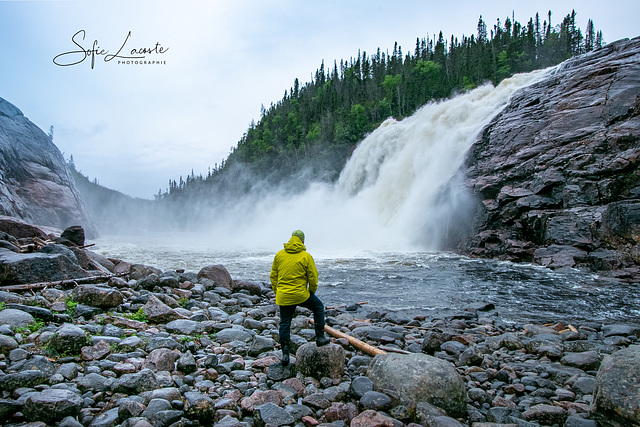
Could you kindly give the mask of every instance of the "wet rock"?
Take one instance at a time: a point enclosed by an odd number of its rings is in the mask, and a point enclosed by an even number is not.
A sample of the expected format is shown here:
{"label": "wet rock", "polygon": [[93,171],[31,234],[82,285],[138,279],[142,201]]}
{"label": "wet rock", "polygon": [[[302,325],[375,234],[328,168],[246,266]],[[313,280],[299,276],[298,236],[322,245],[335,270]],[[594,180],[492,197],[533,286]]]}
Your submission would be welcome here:
{"label": "wet rock", "polygon": [[366,410],[358,415],[352,419],[350,426],[353,427],[395,427],[395,424],[392,418],[372,410]]}
{"label": "wet rock", "polygon": [[206,422],[212,418],[214,411],[214,401],[208,396],[198,392],[188,392],[184,394],[184,411],[187,416]]}
{"label": "wet rock", "polygon": [[593,370],[597,370],[599,367],[601,362],[601,358],[599,354],[595,351],[586,351],[588,352],[576,353],[568,353],[560,360],[563,364],[574,367],[579,368],[586,371]]}
{"label": "wet rock", "polygon": [[[464,253],[479,256],[538,263],[554,268],[577,267],[608,273],[614,270],[636,267],[634,234],[638,223],[637,183],[635,153],[637,147],[623,143],[622,135],[634,141],[639,137],[636,109],[637,80],[635,76],[640,41],[636,38],[609,44],[607,48],[569,60],[551,76],[518,92],[501,112],[495,116],[469,151],[467,157],[466,186],[477,201],[477,209],[468,209],[472,214],[466,220],[473,225],[471,232],[460,239],[459,249]],[[585,110],[586,99],[596,100],[594,104]],[[593,79],[594,74],[606,69],[610,71]],[[513,132],[513,123],[519,123],[518,132]],[[572,97],[564,96],[570,89]]]}
{"label": "wet rock", "polygon": [[177,362],[177,369],[180,371],[188,374],[192,372],[196,371],[197,367],[196,362],[194,357],[190,351],[185,351],[180,357]]}
{"label": "wet rock", "polygon": [[359,399],[363,397],[365,393],[373,390],[373,382],[370,378],[363,376],[357,377],[352,380],[350,384],[349,393]]}
{"label": "wet rock", "polygon": [[62,354],[79,354],[83,346],[85,346],[87,342],[87,333],[78,327],[72,324],[64,324],[56,330],[55,335],[51,338],[50,343],[51,347],[59,353]]}
{"label": "wet rock", "polygon": [[10,326],[13,328],[25,328],[34,323],[35,321],[33,316],[23,311],[14,309],[5,309],[0,311],[0,324],[5,324]]}
{"label": "wet rock", "polygon": [[170,349],[166,348],[159,348],[153,350],[149,353],[145,359],[145,365],[152,369],[160,371],[173,371],[175,367],[175,363],[179,356],[175,352]]}
{"label": "wet rock", "polygon": [[33,387],[37,385],[46,383],[49,379],[49,375],[43,371],[37,370],[27,370],[8,374],[0,376],[0,389],[5,390],[14,390],[21,387]]}
{"label": "wet rock", "polygon": [[451,416],[462,416],[466,410],[466,392],[464,382],[451,363],[423,354],[410,354],[406,355],[392,354],[376,355],[367,375],[374,382],[374,388],[394,391],[401,401],[414,408],[419,401],[428,402],[445,410]]}
{"label": "wet rock", "polygon": [[94,345],[81,348],[81,356],[83,360],[90,360],[88,361],[99,360],[105,358],[111,351],[111,347],[106,341],[102,340],[98,340]]}
{"label": "wet rock", "polygon": [[640,337],[640,326],[634,325],[615,324],[613,325],[606,325],[602,327],[602,332],[605,337],[618,336],[635,336]]}
{"label": "wet rock", "polygon": [[152,370],[148,369],[144,369],[137,373],[125,374],[114,382],[111,388],[115,393],[133,394],[133,395],[142,393],[142,392],[154,390],[159,387],[158,381]]}
{"label": "wet rock", "polygon": [[84,230],[82,226],[72,226],[67,228],[61,233],[60,237],[67,240],[71,241],[74,245],[79,246],[83,246],[85,242],[85,235]]}
{"label": "wet rock", "polygon": [[107,378],[97,373],[92,372],[80,378],[77,382],[78,388],[82,391],[90,391],[97,392],[104,391],[108,388],[106,386]]}
{"label": "wet rock", "polygon": [[33,283],[56,281],[75,278],[87,277],[89,274],[78,265],[75,256],[73,259],[63,254],[29,253],[17,253],[0,247],[0,284]]}
{"label": "wet rock", "polygon": [[115,425],[118,418],[118,408],[112,408],[100,414],[94,418],[91,422],[90,427],[111,427]]}
{"label": "wet rock", "polygon": [[343,375],[345,368],[345,353],[342,347],[335,344],[329,344],[318,348],[314,343],[308,343],[300,347],[296,353],[296,369],[304,375],[313,377],[319,379],[323,377],[335,378],[339,378]]}
{"label": "wet rock", "polygon": [[546,404],[541,404],[533,406],[523,414],[525,419],[529,421],[535,421],[544,425],[563,424],[568,416],[568,414],[566,410],[560,407]]}
{"label": "wet rock", "polygon": [[61,420],[68,416],[74,416],[78,415],[83,404],[82,398],[77,394],[71,391],[62,389],[48,389],[38,393],[31,394],[26,400],[23,409],[23,413],[28,420],[33,421],[53,422]]}
{"label": "wet rock", "polygon": [[13,337],[5,335],[0,335],[0,353],[3,354],[7,354],[11,351],[18,348],[18,344]]}
{"label": "wet rock", "polygon": [[230,343],[234,341],[244,342],[247,343],[253,341],[253,336],[248,330],[238,327],[240,328],[230,328],[224,329],[220,331],[216,334],[216,340],[221,343]]}
{"label": "wet rock", "polygon": [[148,299],[146,304],[143,306],[143,310],[146,315],[149,322],[154,323],[167,323],[184,317],[176,312],[176,311],[165,304],[152,294]]}
{"label": "wet rock", "polygon": [[225,288],[231,290],[232,288],[232,280],[230,275],[228,271],[224,266],[220,265],[213,265],[204,267],[199,271],[197,275],[197,279],[200,280],[204,278],[211,280],[217,285]]}
{"label": "wet rock", "polygon": [[606,356],[601,364],[596,377],[596,384],[592,408],[597,421],[604,426],[614,426],[633,425],[640,417],[640,346],[635,345]]}
{"label": "wet rock", "polygon": [[281,426],[291,424],[294,422],[293,417],[286,411],[282,408],[269,402],[255,408],[254,414],[256,418],[256,422],[257,426]]}
{"label": "wet rock", "polygon": [[367,391],[361,398],[359,402],[361,407],[366,410],[369,409],[377,411],[385,411],[391,408],[392,402],[393,404],[391,397],[387,396],[386,394],[374,391]]}
{"label": "wet rock", "polygon": [[184,319],[177,319],[166,324],[165,328],[168,332],[173,333],[188,335],[192,335],[198,332],[202,332],[204,329],[200,323],[192,320]]}
{"label": "wet rock", "polygon": [[89,306],[106,309],[120,306],[124,300],[123,295],[116,289],[104,286],[88,285],[79,285],[73,290],[72,295],[73,300],[79,303],[85,304]]}
{"label": "wet rock", "polygon": [[281,393],[275,390],[270,390],[266,391],[257,391],[250,396],[246,397],[241,400],[240,405],[243,409],[247,411],[252,412],[260,406],[267,403],[271,403],[277,406],[281,406],[283,403],[283,401]]}

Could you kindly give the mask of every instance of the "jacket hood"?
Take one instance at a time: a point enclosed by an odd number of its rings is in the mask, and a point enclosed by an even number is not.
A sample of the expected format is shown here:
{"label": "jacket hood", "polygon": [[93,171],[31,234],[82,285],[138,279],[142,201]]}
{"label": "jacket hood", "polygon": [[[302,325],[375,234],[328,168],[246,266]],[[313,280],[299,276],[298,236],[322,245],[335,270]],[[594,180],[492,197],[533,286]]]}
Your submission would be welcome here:
{"label": "jacket hood", "polygon": [[295,236],[292,236],[288,242],[284,244],[284,248],[286,252],[291,253],[298,253],[306,250],[306,248],[299,237]]}

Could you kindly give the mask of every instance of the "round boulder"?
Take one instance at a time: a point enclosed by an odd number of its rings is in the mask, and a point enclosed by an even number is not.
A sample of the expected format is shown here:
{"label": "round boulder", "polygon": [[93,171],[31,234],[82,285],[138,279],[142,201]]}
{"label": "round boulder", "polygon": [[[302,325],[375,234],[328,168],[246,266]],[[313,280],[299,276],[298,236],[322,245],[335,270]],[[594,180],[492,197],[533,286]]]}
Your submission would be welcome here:
{"label": "round boulder", "polygon": [[640,418],[640,345],[635,345],[606,356],[603,360],[597,374],[592,411],[599,424],[606,427],[637,425]]}
{"label": "round boulder", "polygon": [[212,265],[204,267],[198,272],[197,277],[198,280],[205,278],[212,280],[216,285],[232,290],[232,280],[230,275],[228,271],[224,266],[220,265]]}
{"label": "round boulder", "polygon": [[25,328],[34,323],[35,321],[34,317],[30,314],[21,310],[12,309],[8,308],[0,311],[0,324],[6,324],[14,328]]}
{"label": "round boulder", "polygon": [[57,329],[55,333],[49,341],[52,348],[56,350],[59,353],[79,354],[83,346],[87,345],[87,334],[80,328],[72,324],[65,324]]}
{"label": "round boulder", "polygon": [[377,390],[390,390],[396,393],[400,400],[408,406],[415,408],[418,402],[427,402],[446,411],[449,416],[460,417],[466,415],[466,391],[464,382],[452,363],[425,354],[417,353],[415,354],[382,354],[375,357],[369,370],[368,375]]}
{"label": "round boulder", "polygon": [[296,355],[296,367],[299,372],[306,376],[310,376],[319,379],[324,377],[335,378],[340,378],[344,374],[345,366],[345,353],[343,348],[336,344],[330,344],[325,346],[319,347],[314,343],[307,343],[298,348]]}

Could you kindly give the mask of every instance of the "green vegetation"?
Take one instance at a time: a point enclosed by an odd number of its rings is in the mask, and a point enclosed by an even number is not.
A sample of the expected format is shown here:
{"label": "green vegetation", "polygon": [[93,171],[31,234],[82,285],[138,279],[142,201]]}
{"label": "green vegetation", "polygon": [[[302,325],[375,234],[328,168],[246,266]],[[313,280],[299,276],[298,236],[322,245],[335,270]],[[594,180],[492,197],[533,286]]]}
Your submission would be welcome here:
{"label": "green vegetation", "polygon": [[389,117],[401,118],[412,114],[425,103],[449,97],[454,93],[471,89],[486,82],[497,83],[514,74],[555,65],[571,57],[600,47],[603,43],[602,33],[595,30],[593,23],[589,18],[584,36],[576,24],[576,12],[569,14],[555,27],[551,22],[552,14],[550,10],[542,23],[538,14],[524,25],[512,19],[498,20],[491,30],[480,16],[475,35],[445,40],[441,31],[437,39],[417,38],[414,50],[405,52],[397,43],[391,53],[378,50],[373,54],[360,52],[348,61],[341,60],[328,69],[323,62],[310,83],[302,84],[296,79],[281,101],[267,109],[263,107],[260,122],[252,124],[225,161],[211,169],[206,177],[193,175],[170,181],[168,190],[157,194],[156,199],[177,202],[228,188],[242,192],[249,191],[256,182],[250,178],[240,179],[232,174],[236,166],[253,173],[263,181],[276,182],[286,179],[309,166],[314,179],[332,180],[337,177],[354,145]]}
{"label": "green vegetation", "polygon": [[66,314],[72,316],[76,307],[79,303],[72,300],[69,296],[66,300],[66,305],[67,309],[66,310]]}
{"label": "green vegetation", "polygon": [[4,302],[0,302],[0,311],[4,310],[6,307],[6,303]]}
{"label": "green vegetation", "polygon": [[123,315],[124,317],[129,319],[138,321],[147,322],[148,320],[147,316],[142,307],[140,307],[136,312],[132,313],[124,313]]}

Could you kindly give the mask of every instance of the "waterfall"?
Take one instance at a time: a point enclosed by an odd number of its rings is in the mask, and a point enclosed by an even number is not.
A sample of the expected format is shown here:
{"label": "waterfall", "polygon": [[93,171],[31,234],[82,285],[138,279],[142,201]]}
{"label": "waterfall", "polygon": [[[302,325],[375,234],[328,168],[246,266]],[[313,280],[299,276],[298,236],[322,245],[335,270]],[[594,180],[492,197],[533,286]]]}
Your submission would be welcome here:
{"label": "waterfall", "polygon": [[271,248],[288,239],[292,230],[303,229],[307,235],[307,246],[317,252],[326,251],[334,256],[339,252],[352,253],[359,250],[394,251],[419,250],[437,250],[443,242],[470,226],[473,204],[464,188],[460,174],[465,155],[489,121],[505,106],[516,91],[543,78],[547,70],[513,76],[494,87],[488,84],[447,100],[427,104],[411,116],[399,121],[390,118],[358,144],[335,184],[317,183],[301,194],[292,195],[283,190],[273,191],[257,200],[239,202],[230,213],[216,218],[216,244],[250,245],[255,248]]}

